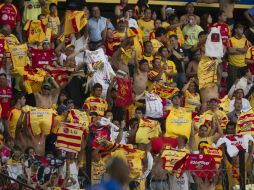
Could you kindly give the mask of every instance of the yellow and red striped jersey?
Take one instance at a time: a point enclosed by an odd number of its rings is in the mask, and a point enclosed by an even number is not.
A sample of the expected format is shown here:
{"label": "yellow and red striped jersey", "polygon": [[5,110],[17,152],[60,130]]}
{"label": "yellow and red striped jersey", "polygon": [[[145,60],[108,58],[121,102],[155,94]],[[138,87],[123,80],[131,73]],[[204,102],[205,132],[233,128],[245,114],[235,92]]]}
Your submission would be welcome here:
{"label": "yellow and red striped jersey", "polygon": [[249,134],[254,135],[254,113],[252,109],[250,110],[249,111],[244,113],[245,112],[241,113],[241,114],[238,118],[236,129],[237,134]]}
{"label": "yellow and red striped jersey", "polygon": [[93,96],[91,96],[87,98],[84,103],[83,108],[83,109],[88,110],[91,112],[96,112],[98,115],[103,116],[104,116],[104,112],[108,109],[108,105],[105,99],[101,98],[97,98]]}
{"label": "yellow and red striped jersey", "polygon": [[211,155],[214,159],[216,163],[216,167],[219,168],[221,163],[222,157],[222,150],[221,148],[217,148],[210,145],[206,143],[201,143],[200,145],[200,149],[203,150],[204,155],[205,154]]}
{"label": "yellow and red striped jersey", "polygon": [[70,152],[74,152],[76,153],[80,151],[81,149],[81,145],[83,137],[84,132],[83,127],[79,124],[67,123],[63,123],[62,122],[61,127],[58,128],[57,135],[56,147]]}

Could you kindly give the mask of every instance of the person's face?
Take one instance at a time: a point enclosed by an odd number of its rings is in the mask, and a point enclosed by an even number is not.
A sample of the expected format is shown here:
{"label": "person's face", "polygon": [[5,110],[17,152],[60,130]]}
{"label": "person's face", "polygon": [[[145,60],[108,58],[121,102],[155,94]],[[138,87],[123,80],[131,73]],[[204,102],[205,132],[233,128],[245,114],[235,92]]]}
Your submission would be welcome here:
{"label": "person's face", "polygon": [[243,35],[244,29],[241,27],[239,27],[235,29],[235,31],[236,35],[241,36]]}
{"label": "person's face", "polygon": [[180,22],[179,21],[178,17],[175,17],[172,22],[172,24],[176,24]]}
{"label": "person's face", "polygon": [[150,9],[147,9],[144,14],[144,18],[147,19],[151,19],[152,15],[152,13]]}
{"label": "person's face", "polygon": [[59,100],[61,103],[65,102],[63,101],[67,99],[67,98],[65,94],[61,94],[59,98]]}
{"label": "person's face", "polygon": [[211,15],[209,13],[208,19],[207,17],[207,22],[208,24],[212,24],[213,20]]}
{"label": "person's face", "polygon": [[72,102],[68,103],[67,105],[70,109],[74,109],[75,107],[74,103]]}
{"label": "person's face", "polygon": [[51,90],[49,88],[45,87],[43,87],[42,90],[42,95],[50,95]]}
{"label": "person's face", "polygon": [[24,96],[20,99],[20,103],[22,107],[25,106],[26,102],[26,98]]}
{"label": "person's face", "polygon": [[235,98],[238,99],[242,99],[244,96],[244,91],[241,89],[240,89],[236,91],[235,94]]}
{"label": "person's face", "polygon": [[153,49],[152,43],[148,42],[147,44],[146,42],[145,49],[144,51],[146,51],[144,52],[149,54],[152,53]]}
{"label": "person's face", "polygon": [[161,67],[161,63],[160,59],[155,59],[153,63],[153,67],[156,69],[160,69]]}
{"label": "person's face", "polygon": [[242,109],[242,100],[241,99],[239,100],[235,100],[235,102],[234,106],[236,111],[241,111]]}
{"label": "person's face", "polygon": [[172,37],[170,39],[170,44],[174,46],[178,45],[178,42],[176,38]]}
{"label": "person's face", "polygon": [[92,16],[96,18],[99,18],[100,16],[100,11],[99,7],[93,7],[92,12]]}
{"label": "person's face", "polygon": [[102,88],[96,88],[94,91],[94,96],[97,97],[101,97],[102,92]]}
{"label": "person's face", "polygon": [[3,87],[7,85],[7,80],[5,76],[0,76],[0,86],[1,86]]}
{"label": "person's face", "polygon": [[234,125],[228,125],[226,129],[226,134],[236,134],[235,127]]}
{"label": "person's face", "polygon": [[38,19],[41,20],[45,19],[47,17],[43,15],[40,15]]}
{"label": "person's face", "polygon": [[131,18],[133,17],[133,10],[128,10],[127,13],[130,19]]}
{"label": "person's face", "polygon": [[108,29],[107,32],[107,39],[113,39],[114,38],[113,31],[110,29]]}
{"label": "person's face", "polygon": [[5,24],[3,28],[3,32],[4,30],[6,34],[9,35],[12,33],[12,30],[9,24]]}
{"label": "person's face", "polygon": [[112,112],[107,112],[105,116],[105,117],[111,121],[112,121],[113,117],[113,116]]}
{"label": "person's face", "polygon": [[115,90],[111,91],[111,95],[112,99],[118,98],[117,97],[117,92],[118,91]]}
{"label": "person's face", "polygon": [[14,142],[13,140],[9,140],[8,142],[7,140],[6,146],[10,148],[11,150],[13,148],[15,143]]}
{"label": "person's face", "polygon": [[155,27],[156,29],[162,26],[161,20],[156,20],[154,26],[155,24]]}
{"label": "person's face", "polygon": [[202,138],[207,137],[208,133],[208,128],[204,126],[201,126],[199,129],[199,136]]}
{"label": "person's face", "polygon": [[126,26],[125,22],[122,22],[122,21],[118,23],[117,26],[117,27],[120,31],[124,31],[125,30],[125,26]]}
{"label": "person's face", "polygon": [[222,14],[219,19],[223,22],[225,22],[227,18],[227,17],[226,13],[222,13]]}
{"label": "person's face", "polygon": [[142,111],[138,110],[135,112],[135,116],[138,120],[139,119],[143,118],[143,114]]}
{"label": "person's face", "polygon": [[30,148],[28,152],[28,153],[30,157],[34,155],[35,155],[35,150],[32,148]]}
{"label": "person's face", "polygon": [[167,58],[169,57],[169,53],[167,48],[163,48],[161,53],[162,55],[162,57]]}
{"label": "person's face", "polygon": [[146,62],[142,63],[140,66],[140,70],[144,72],[148,72],[149,68],[148,63]]}
{"label": "person's face", "polygon": [[173,106],[175,106],[179,107],[181,103],[181,100],[179,96],[175,96],[175,98],[174,96],[172,100]]}
{"label": "person's face", "polygon": [[196,21],[194,16],[189,16],[189,24],[192,26],[196,24]]}
{"label": "person's face", "polygon": [[191,93],[195,93],[196,91],[196,87],[194,82],[191,82],[189,86],[189,89],[188,89]]}
{"label": "person's face", "polygon": [[186,10],[188,14],[193,14],[194,12],[194,8],[193,4],[189,4],[186,6]]}
{"label": "person's face", "polygon": [[57,13],[57,7],[56,6],[52,6],[50,10],[51,13]]}
{"label": "person's face", "polygon": [[50,50],[50,43],[43,43],[43,50]]}
{"label": "person's face", "polygon": [[74,49],[75,51],[74,47],[70,46],[72,47],[68,47],[66,50],[66,55],[68,56],[72,54],[73,52],[74,54]]}
{"label": "person's face", "polygon": [[218,103],[214,101],[211,101],[209,104],[209,108],[212,110],[216,110],[218,107]]}

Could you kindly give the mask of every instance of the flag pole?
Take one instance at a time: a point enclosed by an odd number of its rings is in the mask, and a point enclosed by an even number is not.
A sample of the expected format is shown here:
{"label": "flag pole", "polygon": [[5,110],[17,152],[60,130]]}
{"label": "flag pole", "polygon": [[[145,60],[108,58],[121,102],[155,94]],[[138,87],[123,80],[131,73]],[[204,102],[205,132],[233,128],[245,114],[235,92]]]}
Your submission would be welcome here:
{"label": "flag pole", "polygon": [[246,190],[245,181],[246,181],[245,178],[245,150],[240,150],[239,153],[239,165],[240,181],[240,190]]}

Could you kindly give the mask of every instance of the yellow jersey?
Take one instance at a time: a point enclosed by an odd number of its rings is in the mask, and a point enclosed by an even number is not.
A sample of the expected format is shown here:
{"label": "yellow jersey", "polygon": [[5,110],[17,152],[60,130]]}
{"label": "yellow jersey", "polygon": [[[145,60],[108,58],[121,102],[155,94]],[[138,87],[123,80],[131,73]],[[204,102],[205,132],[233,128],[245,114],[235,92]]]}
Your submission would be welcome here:
{"label": "yellow jersey", "polygon": [[20,117],[22,112],[21,111],[21,110],[14,108],[12,109],[11,109],[8,115],[9,129],[9,130],[11,137],[15,138],[16,130],[17,123]]}
{"label": "yellow jersey", "polygon": [[199,93],[193,93],[195,94],[190,93],[187,89],[184,94],[184,106],[188,112],[192,112],[195,111],[196,107],[201,104],[200,96]]}
{"label": "yellow jersey", "polygon": [[[228,46],[230,47],[237,48],[244,48],[249,47],[249,43],[247,39],[245,37],[239,38],[239,39],[235,37],[231,37],[230,39],[229,37],[229,42]],[[246,66],[245,61],[245,54],[243,53],[244,54],[236,55],[229,54],[229,58],[228,59],[230,64],[237,67],[242,67]]]}
{"label": "yellow jersey", "polygon": [[206,142],[209,144],[207,145],[212,145],[214,142],[214,140],[212,136],[208,137],[205,137],[201,138],[197,133],[194,137],[194,145],[192,146],[195,146],[191,148],[193,148],[193,151],[197,151],[199,150],[198,147],[199,149],[199,144],[202,142]]}
{"label": "yellow jersey", "polygon": [[221,60],[217,59],[215,59],[205,56],[203,56],[200,61],[198,67],[198,75],[199,85],[199,89],[205,88],[212,87],[216,85],[218,81],[217,69],[219,64]]}
{"label": "yellow jersey", "polygon": [[185,108],[179,107],[181,108],[176,108],[172,107],[168,110],[168,114],[166,120],[166,130],[165,137],[168,137],[177,138],[179,135],[184,136],[189,139],[191,132],[192,115],[191,113],[186,111]]}
{"label": "yellow jersey", "polygon": [[158,50],[162,45],[163,47],[163,43],[162,43],[156,39],[152,39],[151,42],[152,42],[153,50],[153,55],[158,52]]}
{"label": "yellow jersey", "polygon": [[143,41],[145,41],[149,40],[150,33],[154,28],[154,20],[146,21],[142,19],[139,19],[138,21],[138,25],[141,30],[142,30],[143,36]]}
{"label": "yellow jersey", "polygon": [[52,32],[53,37],[54,36],[57,36],[59,34],[60,20],[58,16],[53,17],[53,16],[48,15],[48,26],[47,24],[48,28],[50,28]]}
{"label": "yellow jersey", "polygon": [[156,121],[148,119],[140,119],[139,125],[138,129],[136,133],[136,143],[141,144],[147,144],[149,143],[151,138],[158,137],[162,134],[160,125],[158,121]]}
{"label": "yellow jersey", "polygon": [[[177,73],[176,67],[174,62],[170,60],[167,60],[166,63],[161,62],[162,65],[161,65],[164,69],[166,75],[170,73],[174,74],[178,74]],[[171,76],[166,76],[166,82],[170,82],[169,83],[173,82],[173,77]]]}
{"label": "yellow jersey", "polygon": [[144,55],[143,58],[144,59],[148,61],[149,66],[150,70],[153,66],[152,65],[153,59],[154,61],[154,56],[153,55],[149,56]]}
{"label": "yellow jersey", "polygon": [[27,0],[25,1],[24,2],[24,6],[23,19],[23,23],[26,23],[27,20],[37,20],[38,17],[41,13],[41,5],[39,1],[40,0]]}
{"label": "yellow jersey", "polygon": [[104,116],[104,112],[108,109],[108,105],[105,99],[101,98],[97,98],[93,96],[91,96],[87,98],[84,103],[83,108],[84,110],[88,110],[91,114],[91,112],[96,112],[98,115],[103,116]]}
{"label": "yellow jersey", "polygon": [[30,43],[43,42],[45,40],[46,36],[46,25],[48,20],[46,19],[42,20],[28,20],[25,25],[24,27],[24,31],[27,31],[28,41]]}
{"label": "yellow jersey", "polygon": [[28,51],[28,49],[27,44],[20,44],[22,45],[9,46],[9,50],[11,55],[12,65],[13,65],[13,69],[15,72],[21,70],[23,71],[25,66],[29,64]]}

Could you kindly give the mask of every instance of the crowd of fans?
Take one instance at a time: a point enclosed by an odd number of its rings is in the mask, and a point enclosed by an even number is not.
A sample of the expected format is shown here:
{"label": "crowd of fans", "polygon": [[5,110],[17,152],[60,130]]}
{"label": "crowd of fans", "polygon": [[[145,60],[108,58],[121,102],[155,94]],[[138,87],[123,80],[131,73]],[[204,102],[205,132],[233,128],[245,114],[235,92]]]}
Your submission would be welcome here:
{"label": "crowd of fans", "polygon": [[[234,0],[198,0],[194,3],[186,3],[184,15],[180,15],[172,7],[164,6],[154,9],[149,6],[148,0],[138,0],[136,5],[129,4],[127,0],[122,0],[114,7],[114,17],[109,19],[106,14],[101,13],[99,6],[91,3],[87,5],[81,1],[67,1],[68,5],[61,18],[57,0],[22,0],[15,4],[10,0],[4,0],[0,5],[0,87],[1,122],[0,129],[0,189],[19,189],[21,183],[35,189],[44,189],[147,190],[196,190],[239,189],[239,185],[245,183],[252,190],[254,181],[253,159],[254,111],[254,88],[253,83],[254,65],[254,8],[245,11],[243,23],[235,23]],[[195,3],[213,3],[218,2],[220,6],[212,16],[209,12],[199,16]]]}

